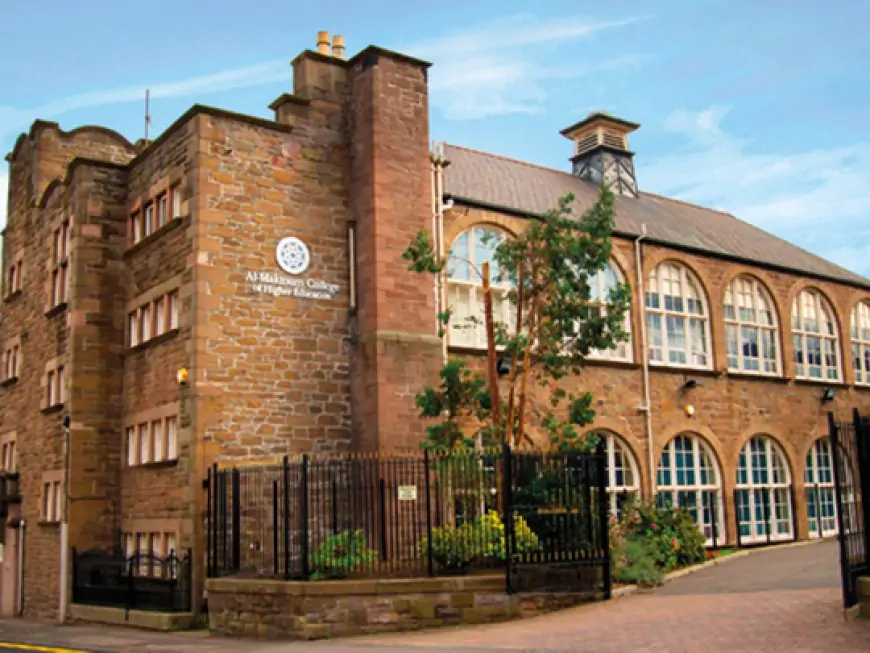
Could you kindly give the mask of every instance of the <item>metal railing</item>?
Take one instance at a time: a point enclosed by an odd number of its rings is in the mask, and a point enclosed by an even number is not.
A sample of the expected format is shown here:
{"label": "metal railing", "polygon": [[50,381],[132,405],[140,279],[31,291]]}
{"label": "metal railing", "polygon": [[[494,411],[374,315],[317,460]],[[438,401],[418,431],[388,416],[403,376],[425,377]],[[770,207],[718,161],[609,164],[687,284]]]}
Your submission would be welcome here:
{"label": "metal railing", "polygon": [[185,556],[179,558],[173,551],[165,558],[142,552],[127,556],[117,551],[90,550],[82,552],[72,549],[72,568],[73,572],[72,603],[163,612],[183,612],[191,610],[191,554],[189,549]]}

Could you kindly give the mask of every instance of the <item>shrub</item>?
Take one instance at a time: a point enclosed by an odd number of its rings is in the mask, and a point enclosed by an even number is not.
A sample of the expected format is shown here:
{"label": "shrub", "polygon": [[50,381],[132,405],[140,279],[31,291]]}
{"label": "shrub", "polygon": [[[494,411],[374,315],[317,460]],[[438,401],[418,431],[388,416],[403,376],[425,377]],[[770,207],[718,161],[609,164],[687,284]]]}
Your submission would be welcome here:
{"label": "shrub", "polygon": [[646,558],[661,572],[702,562],[705,558],[704,537],[690,513],[682,508],[660,508],[653,503],[630,500],[623,507],[621,520],[611,519],[611,542],[614,564],[614,577],[618,579],[636,572],[625,572],[620,566],[634,566],[640,569],[646,569],[648,565]]}
{"label": "shrub", "polygon": [[[506,557],[504,524],[496,512],[491,511],[473,522],[466,522],[461,527],[449,526],[432,529],[432,551],[433,561],[444,569],[456,571],[465,571],[473,562],[484,559],[493,559],[504,561]],[[514,516],[514,530],[517,553],[527,553],[538,550],[539,546],[538,538],[522,517]],[[428,557],[428,540],[425,536],[418,543],[418,554],[423,558]]]}
{"label": "shrub", "polygon": [[619,582],[635,584],[646,586],[653,586],[662,584],[664,577],[664,573],[656,564],[654,557],[650,552],[646,543],[638,537],[632,537],[624,542],[618,560],[614,566],[614,579]]}
{"label": "shrub", "polygon": [[364,533],[360,530],[342,532],[329,537],[309,556],[312,580],[345,578],[348,574],[358,569],[372,566],[377,559],[377,552],[369,548]]}

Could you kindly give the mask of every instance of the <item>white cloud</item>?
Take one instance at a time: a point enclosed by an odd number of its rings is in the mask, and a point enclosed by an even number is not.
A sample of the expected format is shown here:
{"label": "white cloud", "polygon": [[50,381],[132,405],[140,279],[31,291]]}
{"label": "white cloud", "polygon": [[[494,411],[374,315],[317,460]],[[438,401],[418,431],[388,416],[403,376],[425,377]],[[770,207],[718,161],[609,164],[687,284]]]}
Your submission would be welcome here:
{"label": "white cloud", "polygon": [[82,93],[50,101],[42,106],[27,108],[0,106],[0,138],[27,128],[30,122],[37,117],[45,119],[53,119],[68,112],[79,109],[134,102],[144,102],[146,88],[154,99],[176,97],[200,96],[208,93],[257,86],[288,79],[290,75],[288,61],[276,60],[182,80],[134,85],[112,89]]}
{"label": "white cloud", "polygon": [[541,20],[529,15],[517,15],[509,18],[405,47],[403,51],[434,62],[430,77],[430,92],[433,105],[441,109],[447,119],[462,120],[515,113],[535,113],[541,111],[548,95],[542,84],[547,80],[579,78],[598,72],[639,65],[647,59],[641,55],[626,55],[587,66],[554,66],[553,49],[570,42],[593,38],[600,31],[624,26],[645,19],[638,17],[615,21],[595,21],[574,17]]}
{"label": "white cloud", "polygon": [[826,149],[818,148],[788,153],[758,152],[749,140],[737,138],[721,126],[730,112],[727,107],[711,107],[702,111],[675,110],[665,121],[665,128],[684,138],[685,147],[665,156],[645,161],[639,160],[639,180],[642,186],[651,191],[728,211],[741,218],[862,274],[870,274],[870,252],[867,247],[856,247],[851,244],[859,231],[866,231],[870,214],[870,178],[865,174],[870,167],[870,143],[859,143]]}

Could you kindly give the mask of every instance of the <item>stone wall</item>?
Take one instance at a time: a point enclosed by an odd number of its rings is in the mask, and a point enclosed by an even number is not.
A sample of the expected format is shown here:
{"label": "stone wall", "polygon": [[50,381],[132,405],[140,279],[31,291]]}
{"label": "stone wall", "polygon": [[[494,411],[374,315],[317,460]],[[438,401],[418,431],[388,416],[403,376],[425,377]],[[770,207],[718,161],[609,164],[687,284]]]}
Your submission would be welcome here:
{"label": "stone wall", "polygon": [[592,594],[544,593],[507,595],[504,591],[504,575],[424,579],[299,582],[229,579],[211,579],[207,582],[210,631],[219,635],[268,639],[316,639],[372,633],[404,631],[463,624],[491,623],[534,616],[594,599]]}

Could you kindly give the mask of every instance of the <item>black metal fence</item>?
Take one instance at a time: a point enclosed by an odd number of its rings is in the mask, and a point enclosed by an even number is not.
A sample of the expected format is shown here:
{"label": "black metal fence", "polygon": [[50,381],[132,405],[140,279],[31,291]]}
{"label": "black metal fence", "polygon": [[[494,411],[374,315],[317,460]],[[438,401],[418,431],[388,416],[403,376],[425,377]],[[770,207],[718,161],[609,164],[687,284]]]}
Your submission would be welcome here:
{"label": "black metal fence", "polygon": [[858,602],[857,583],[859,577],[870,573],[870,532],[866,529],[870,518],[870,505],[864,500],[870,493],[870,420],[861,417],[856,408],[851,422],[837,422],[829,412],[829,429],[834,463],[835,493],[839,536],[842,585],[844,607],[850,607]]}
{"label": "black metal fence", "polygon": [[72,603],[163,612],[183,612],[191,610],[191,554],[189,550],[185,556],[179,557],[172,551],[169,556],[162,558],[143,552],[128,556],[116,551],[89,550],[80,553],[72,549],[72,568],[73,572]]}
{"label": "black metal fence", "polygon": [[209,577],[236,575],[303,580],[355,577],[408,577],[465,574],[488,570],[505,571],[508,591],[559,586],[563,590],[610,592],[605,456],[602,450],[588,456],[514,451],[506,447],[501,451],[442,454],[373,455],[285,458],[280,465],[210,470],[208,475],[207,568]]}

